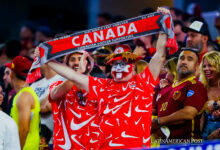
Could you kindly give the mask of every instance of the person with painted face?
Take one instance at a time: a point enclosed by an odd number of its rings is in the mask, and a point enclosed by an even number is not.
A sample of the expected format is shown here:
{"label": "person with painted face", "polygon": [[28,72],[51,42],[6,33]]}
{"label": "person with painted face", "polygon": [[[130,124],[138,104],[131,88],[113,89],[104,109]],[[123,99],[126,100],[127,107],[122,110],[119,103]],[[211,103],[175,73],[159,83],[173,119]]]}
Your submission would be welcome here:
{"label": "person with painted face", "polygon": [[[98,100],[98,110],[97,110],[99,121],[100,134],[99,145],[98,149],[113,149],[132,148],[146,146],[150,146],[151,109],[153,92],[154,87],[157,83],[157,79],[161,67],[165,60],[165,47],[167,39],[167,35],[160,32],[157,44],[157,51],[146,68],[142,73],[135,75],[135,62],[138,58],[137,55],[133,54],[130,47],[123,45],[118,45],[113,54],[108,57],[108,63],[112,65],[111,73],[114,79],[105,79],[93,77],[78,73],[62,64],[52,61],[46,63],[59,74],[70,80],[80,87],[89,92],[89,99]],[[169,10],[162,8],[158,8],[159,11],[165,14],[169,14]],[[86,60],[88,54],[82,56],[81,60]]]}

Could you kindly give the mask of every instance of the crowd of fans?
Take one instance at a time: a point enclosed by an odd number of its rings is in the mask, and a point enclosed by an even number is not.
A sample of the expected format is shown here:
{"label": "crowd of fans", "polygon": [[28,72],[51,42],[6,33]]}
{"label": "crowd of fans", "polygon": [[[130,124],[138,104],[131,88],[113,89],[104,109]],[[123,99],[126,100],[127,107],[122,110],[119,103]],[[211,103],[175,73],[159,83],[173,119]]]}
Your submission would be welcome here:
{"label": "crowd of fans", "polygon": [[[49,26],[41,26],[35,29],[29,24],[23,26],[20,31],[20,41],[14,40],[9,40],[1,44],[0,51],[0,117],[1,121],[0,130],[0,148],[13,149],[48,149],[70,149],[67,144],[69,141],[59,136],[59,129],[64,133],[71,132],[60,125],[67,121],[62,118],[70,118],[69,125],[73,117],[76,120],[82,117],[86,120],[93,119],[89,130],[93,130],[95,134],[90,136],[94,140],[86,139],[87,134],[87,130],[78,130],[72,133],[80,135],[84,142],[78,143],[79,147],[75,147],[76,149],[85,148],[83,149],[97,148],[98,146],[94,144],[98,137],[99,133],[95,127],[98,123],[94,117],[98,108],[97,100],[87,100],[90,93],[76,86],[71,78],[65,78],[59,75],[60,74],[53,65],[45,64],[41,67],[42,78],[30,85],[26,85],[25,81],[29,70],[36,54],[36,47],[41,43],[59,37],[74,33],[69,30],[63,33],[55,34]],[[151,147],[167,144],[181,144],[179,143],[166,143],[162,139],[179,139],[190,140],[190,143],[196,143],[195,139],[209,140],[220,138],[220,36],[216,39],[211,39],[207,22],[201,17],[201,12],[195,11],[196,13],[192,15],[186,13],[176,8],[169,8],[173,19],[175,36],[178,43],[179,50],[174,54],[166,56],[166,61],[160,71],[158,84],[154,87],[152,107],[151,142]],[[111,72],[111,65],[120,65],[121,61],[117,64],[106,63],[106,57],[112,54],[117,47],[122,44],[124,49],[131,49],[138,55],[144,56],[142,59],[135,62],[135,75],[143,72],[150,62],[153,56],[157,51],[156,47],[159,35],[150,35],[141,37],[133,40],[88,50],[89,54],[85,51],[70,54],[62,58],[58,58],[57,61],[64,64],[80,74],[103,78],[113,78]],[[112,16],[106,12],[98,15],[97,24],[101,26],[109,24],[126,19],[124,16]],[[72,113],[61,114],[61,119],[56,115],[61,107],[65,110],[68,107]],[[220,35],[220,18],[217,14],[215,21],[215,26]],[[150,8],[145,8],[138,14],[142,15],[156,11]],[[63,140],[62,144],[54,140],[55,137],[59,141]],[[75,137],[71,137],[74,142],[78,142]],[[78,103],[72,106],[71,103]],[[96,81],[92,80],[90,84]],[[75,97],[74,101],[71,97]]]}

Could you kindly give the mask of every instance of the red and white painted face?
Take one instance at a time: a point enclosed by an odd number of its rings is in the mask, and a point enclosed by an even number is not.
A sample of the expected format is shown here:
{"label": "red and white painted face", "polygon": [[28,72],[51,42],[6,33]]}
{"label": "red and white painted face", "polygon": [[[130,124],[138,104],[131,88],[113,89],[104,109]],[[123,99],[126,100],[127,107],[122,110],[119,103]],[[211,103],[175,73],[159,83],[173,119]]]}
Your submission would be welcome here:
{"label": "red and white painted face", "polygon": [[112,67],[111,72],[112,76],[115,80],[116,81],[120,80],[124,78],[130,74],[131,72],[132,74],[132,64],[128,64],[126,63],[122,60],[117,60],[112,63]]}

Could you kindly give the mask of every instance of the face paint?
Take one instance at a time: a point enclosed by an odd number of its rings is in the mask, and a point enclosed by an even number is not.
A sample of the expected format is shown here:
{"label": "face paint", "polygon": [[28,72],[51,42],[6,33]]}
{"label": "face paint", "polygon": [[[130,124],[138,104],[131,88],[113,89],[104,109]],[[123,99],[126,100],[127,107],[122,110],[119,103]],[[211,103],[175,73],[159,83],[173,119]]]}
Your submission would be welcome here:
{"label": "face paint", "polygon": [[132,66],[131,64],[121,63],[115,63],[114,65],[113,63],[112,70],[113,71],[111,71],[114,78],[119,79],[121,79],[125,77],[131,73],[132,71]]}

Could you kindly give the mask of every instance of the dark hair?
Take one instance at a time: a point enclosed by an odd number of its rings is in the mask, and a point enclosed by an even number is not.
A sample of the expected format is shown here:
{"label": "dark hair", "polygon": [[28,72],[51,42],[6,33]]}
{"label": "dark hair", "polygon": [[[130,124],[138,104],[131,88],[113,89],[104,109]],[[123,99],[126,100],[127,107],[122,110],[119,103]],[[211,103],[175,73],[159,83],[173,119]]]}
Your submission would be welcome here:
{"label": "dark hair", "polygon": [[189,47],[184,47],[181,49],[181,53],[183,51],[190,51],[196,54],[196,55],[198,59],[199,62],[199,58],[198,49]]}
{"label": "dark hair", "polygon": [[173,10],[176,16],[183,16],[183,11],[182,11],[179,9],[172,7],[171,6],[170,10]]}
{"label": "dark hair", "polygon": [[7,57],[11,58],[12,59],[17,56],[18,56],[21,50],[21,45],[19,41],[15,40],[10,40],[6,42],[5,46],[5,50]]}
{"label": "dark hair", "polygon": [[125,20],[128,19],[126,17],[121,15],[116,15],[118,16],[113,16],[112,19],[112,23],[113,23]]}
{"label": "dark hair", "polygon": [[54,34],[51,28],[47,26],[40,26],[39,28],[38,26],[37,32],[41,32],[44,36],[49,37],[53,37],[54,35]]}
{"label": "dark hair", "polygon": [[144,8],[140,11],[141,16],[142,15],[147,14],[154,12],[154,10],[152,8],[148,7]]}
{"label": "dark hair", "polygon": [[46,139],[46,143],[49,144],[50,139],[52,135],[52,134],[49,128],[45,125],[41,124],[41,127],[40,136],[45,138]]}
{"label": "dark hair", "polygon": [[14,72],[16,78],[22,80],[22,81],[26,81],[26,77],[28,76],[22,76]]}
{"label": "dark hair", "polygon": [[182,29],[184,27],[184,23],[180,20],[173,20],[174,26],[175,28],[176,25],[180,25]]}
{"label": "dark hair", "polygon": [[98,17],[103,18],[104,18],[109,21],[111,21],[112,17],[109,13],[100,13],[99,12]]}
{"label": "dark hair", "polygon": [[30,22],[25,22],[27,23],[23,24],[21,28],[24,27],[29,28],[27,29],[31,29],[30,30],[33,34],[37,31],[36,30],[34,23]]}
{"label": "dark hair", "polygon": [[96,77],[102,78],[106,78],[105,73],[96,65],[95,64],[91,72],[90,73],[91,76]]}

